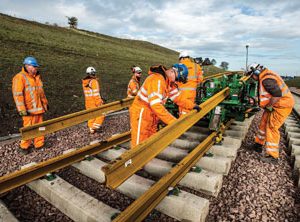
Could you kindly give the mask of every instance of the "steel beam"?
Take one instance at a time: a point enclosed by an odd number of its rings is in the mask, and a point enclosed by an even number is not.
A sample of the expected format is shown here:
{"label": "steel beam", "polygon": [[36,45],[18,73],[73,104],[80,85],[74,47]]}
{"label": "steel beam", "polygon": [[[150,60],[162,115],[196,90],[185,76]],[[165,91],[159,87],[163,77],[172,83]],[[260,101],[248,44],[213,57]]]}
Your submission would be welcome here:
{"label": "steel beam", "polygon": [[50,172],[53,172],[68,166],[72,164],[82,160],[88,156],[97,154],[101,152],[105,151],[116,145],[124,143],[130,140],[130,132],[125,132],[127,133],[120,134],[112,137],[105,141],[94,143],[96,144],[86,146],[82,148],[73,151],[59,156],[40,163],[36,164],[32,166],[1,177],[0,178],[0,194],[4,193],[15,188],[30,182],[43,176]]}
{"label": "steel beam", "polygon": [[229,88],[227,87],[200,105],[201,111],[198,113],[194,110],[185,115],[166,127],[133,149],[126,152],[119,158],[111,164],[105,166],[101,169],[105,172],[107,186],[114,189],[123,183],[127,179],[146,164],[150,161],[164,149],[172,142],[197,122],[209,112],[226,98],[229,94]]}
{"label": "steel beam", "polygon": [[121,100],[106,104],[96,108],[81,111],[60,117],[45,121],[41,123],[26,127],[20,128],[21,135],[23,140],[26,140],[45,135],[65,128],[73,126],[88,120],[108,113],[126,108],[130,106],[133,102],[133,98],[127,98]]}
{"label": "steel beam", "polygon": [[[163,177],[141,196],[136,200],[119,215],[113,222],[129,222],[134,221],[136,222],[143,221],[146,217],[162,200],[168,193],[169,191],[168,189],[176,186],[180,181],[198,161],[210,148],[214,143],[214,138],[217,136],[218,132],[213,132],[200,144],[195,148],[183,159],[175,166]],[[230,125],[231,121],[229,121],[225,128],[221,129],[222,133]]]}

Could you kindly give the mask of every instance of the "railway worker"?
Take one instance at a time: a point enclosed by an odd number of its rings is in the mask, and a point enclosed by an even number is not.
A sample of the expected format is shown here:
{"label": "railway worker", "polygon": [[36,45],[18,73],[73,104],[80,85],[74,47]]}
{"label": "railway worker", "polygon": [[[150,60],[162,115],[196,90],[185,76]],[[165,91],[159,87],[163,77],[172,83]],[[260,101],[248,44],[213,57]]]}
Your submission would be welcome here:
{"label": "railway worker", "polygon": [[[96,75],[96,69],[93,67],[88,67],[86,70],[86,76],[82,81],[82,85],[85,98],[85,105],[86,109],[89,109],[98,107],[104,104],[104,102],[100,94],[100,86],[98,80],[95,75]],[[100,129],[103,123],[105,117],[103,115],[96,118],[88,120],[88,127],[89,129],[91,134],[95,133],[96,131]]]}
{"label": "railway worker", "polygon": [[164,102],[169,98],[177,104],[190,110],[194,108],[198,111],[200,110],[199,106],[194,104],[191,100],[183,99],[180,92],[177,87],[175,81],[185,82],[188,73],[186,65],[181,64],[176,64],[168,69],[161,65],[151,67],[148,73],[149,75],[141,87],[130,108],[131,139],[131,148],[133,148],[137,145],[157,132],[157,126],[159,119],[166,124],[170,124],[176,120],[176,118],[168,112],[164,106]]}
{"label": "railway worker", "polygon": [[259,82],[259,106],[264,109],[264,110],[259,127],[257,134],[255,138],[255,143],[254,148],[257,152],[261,152],[264,146],[264,151],[262,159],[265,162],[277,163],[279,158],[279,148],[280,136],[279,129],[282,125],[291,112],[294,105],[294,100],[292,95],[288,87],[279,75],[261,65],[254,63],[249,66],[248,69],[249,74],[252,74],[253,79]]}
{"label": "railway worker", "polygon": [[133,74],[131,80],[129,82],[127,90],[127,97],[130,98],[135,97],[137,95],[138,91],[140,88],[140,81],[142,73],[142,69],[139,67],[133,67]]}
{"label": "railway worker", "polygon": [[[189,55],[186,51],[181,51],[179,57],[179,63],[185,64],[188,69],[188,74],[187,81],[186,83],[178,82],[178,87],[182,94],[182,98],[187,99],[193,102],[195,101],[196,97],[196,91],[198,86],[203,80],[203,74],[201,66],[194,61]],[[180,116],[185,114],[191,110],[183,107],[184,106],[179,106],[179,114]]]}
{"label": "railway worker", "polygon": [[[43,114],[49,109],[48,102],[43,89],[43,85],[40,74],[38,70],[39,65],[37,61],[34,57],[26,57],[24,60],[22,69],[19,73],[14,76],[12,83],[12,90],[15,103],[18,111],[23,120],[23,125],[24,127],[43,122]],[[29,154],[29,148],[32,142],[32,140],[21,140],[20,147],[20,151],[24,154]],[[44,136],[40,136],[33,139],[34,147],[38,149],[44,146]]]}

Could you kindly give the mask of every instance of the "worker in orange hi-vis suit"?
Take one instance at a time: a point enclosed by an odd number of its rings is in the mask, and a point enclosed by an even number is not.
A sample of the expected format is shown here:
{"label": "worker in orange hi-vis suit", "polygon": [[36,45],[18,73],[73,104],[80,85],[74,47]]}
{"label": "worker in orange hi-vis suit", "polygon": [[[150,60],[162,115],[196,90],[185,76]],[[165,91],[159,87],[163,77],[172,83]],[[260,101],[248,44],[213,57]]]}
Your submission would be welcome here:
{"label": "worker in orange hi-vis suit", "polygon": [[176,120],[176,118],[168,112],[164,106],[165,101],[169,98],[177,104],[190,110],[194,108],[198,111],[200,110],[199,106],[195,104],[191,101],[186,99],[182,99],[181,93],[178,89],[175,80],[183,82],[185,81],[188,73],[186,65],[181,64],[175,64],[172,68],[168,69],[161,65],[150,67],[149,74],[139,91],[130,108],[131,140],[131,149],[157,132],[157,126],[159,119],[166,124],[170,124]]}
{"label": "worker in orange hi-vis suit", "polygon": [[[43,89],[43,85],[40,74],[38,70],[39,65],[37,61],[34,57],[26,57],[24,60],[22,69],[19,73],[14,76],[12,86],[12,91],[15,103],[20,116],[22,116],[23,122],[24,127],[33,125],[39,123],[43,122],[43,115],[49,108],[47,100]],[[25,154],[29,154],[29,148],[33,140],[21,140],[20,147],[20,151]],[[44,136],[34,138],[33,143],[35,148],[40,148],[44,146]]]}
{"label": "worker in orange hi-vis suit", "polygon": [[[88,67],[86,71],[86,77],[82,80],[82,84],[83,90],[85,97],[85,105],[86,109],[89,109],[98,107],[104,104],[103,100],[100,94],[100,88],[99,83],[95,75],[96,71],[94,67]],[[105,117],[103,116],[99,116],[99,117],[92,119],[88,120],[88,126],[91,134],[100,129],[103,123]]]}
{"label": "worker in orange hi-vis suit", "polygon": [[139,67],[134,67],[133,70],[133,75],[130,81],[129,82],[127,90],[127,97],[130,98],[131,98],[137,95],[138,91],[140,88],[140,80],[142,73],[142,69]]}
{"label": "worker in orange hi-vis suit", "polygon": [[[199,64],[193,61],[193,60],[186,51],[184,51],[180,53],[179,58],[179,62],[185,65],[188,69],[188,74],[187,81],[186,83],[182,83],[178,82],[178,87],[182,94],[182,97],[191,101],[194,102],[196,97],[196,93],[197,87],[203,80],[203,74],[202,69]],[[190,109],[187,109],[181,106],[179,106],[179,115],[183,115],[190,111]]]}
{"label": "worker in orange hi-vis suit", "polygon": [[279,129],[282,125],[291,112],[294,105],[294,99],[288,87],[279,75],[261,65],[257,64],[251,64],[248,68],[250,74],[252,74],[252,78],[259,81],[259,106],[264,109],[264,110],[259,127],[255,140],[256,144],[254,146],[255,151],[261,152],[263,147],[265,152],[262,157],[262,160],[265,162],[277,163],[279,156],[279,148],[280,136]]}

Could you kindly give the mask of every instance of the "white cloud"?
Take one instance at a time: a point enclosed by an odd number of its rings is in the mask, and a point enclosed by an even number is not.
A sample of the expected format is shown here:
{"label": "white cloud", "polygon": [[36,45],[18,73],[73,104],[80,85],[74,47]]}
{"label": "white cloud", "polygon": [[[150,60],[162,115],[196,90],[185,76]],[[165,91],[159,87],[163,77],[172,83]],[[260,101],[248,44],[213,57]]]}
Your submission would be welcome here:
{"label": "white cloud", "polygon": [[8,14],[42,22],[55,22],[66,27],[67,23],[66,16],[77,16],[79,21],[79,28],[86,29],[118,37],[149,41],[178,51],[183,50],[188,50],[195,56],[216,58],[218,62],[228,61],[230,68],[237,69],[244,66],[245,56],[245,45],[250,42],[249,53],[249,61],[262,62],[279,72],[300,73],[299,67],[300,33],[298,22],[300,18],[300,4],[299,0],[279,1],[267,0],[255,2],[232,0],[213,0],[209,1],[199,0],[167,0],[163,1],[155,0],[133,0],[129,1],[121,0],[106,1],[102,0],[59,0],[47,1],[29,0],[25,2],[20,0],[2,0],[3,4],[0,5],[0,11]]}

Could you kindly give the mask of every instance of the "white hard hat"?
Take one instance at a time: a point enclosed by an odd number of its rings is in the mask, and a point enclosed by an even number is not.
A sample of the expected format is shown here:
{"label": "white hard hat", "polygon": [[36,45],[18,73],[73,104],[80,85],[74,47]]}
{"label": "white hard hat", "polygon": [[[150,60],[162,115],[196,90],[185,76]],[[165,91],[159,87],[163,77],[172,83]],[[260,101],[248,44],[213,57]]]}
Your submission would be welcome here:
{"label": "white hard hat", "polygon": [[138,73],[142,72],[142,69],[139,67],[134,67],[133,69],[134,73]]}
{"label": "white hard hat", "polygon": [[94,75],[96,73],[96,69],[93,67],[88,67],[86,70],[86,74],[89,74]]}
{"label": "white hard hat", "polygon": [[190,57],[188,52],[186,51],[181,51],[179,55],[179,58]]}
{"label": "white hard hat", "polygon": [[247,67],[247,69],[248,73],[256,75],[259,75],[264,68],[264,66],[257,63],[253,63],[251,64]]}

